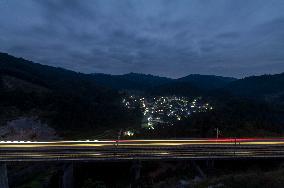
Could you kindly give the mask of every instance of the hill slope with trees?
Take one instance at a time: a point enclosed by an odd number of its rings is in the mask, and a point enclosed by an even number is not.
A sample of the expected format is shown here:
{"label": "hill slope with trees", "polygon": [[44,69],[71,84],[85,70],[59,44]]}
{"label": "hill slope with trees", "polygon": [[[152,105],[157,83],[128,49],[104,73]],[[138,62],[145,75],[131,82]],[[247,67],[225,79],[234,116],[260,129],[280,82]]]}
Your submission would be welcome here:
{"label": "hill slope with trees", "polygon": [[82,74],[60,68],[56,68],[31,62],[20,58],[16,58],[7,54],[0,53],[0,116],[0,122],[3,126],[7,121],[23,116],[35,116],[44,122],[53,127],[59,132],[64,133],[86,132],[90,134],[95,133],[99,130],[118,129],[122,127],[139,125],[140,118],[136,118],[140,115],[139,111],[134,112],[126,111],[121,104],[121,97],[117,91],[99,86],[91,75]]}

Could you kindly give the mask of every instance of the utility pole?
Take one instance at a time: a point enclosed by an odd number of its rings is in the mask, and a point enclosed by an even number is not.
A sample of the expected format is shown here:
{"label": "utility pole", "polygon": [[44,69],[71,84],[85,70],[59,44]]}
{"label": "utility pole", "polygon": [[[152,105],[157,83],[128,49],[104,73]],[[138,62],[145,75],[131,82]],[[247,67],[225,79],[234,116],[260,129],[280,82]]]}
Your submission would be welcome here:
{"label": "utility pole", "polygon": [[115,156],[117,153],[116,152],[118,147],[120,138],[121,138],[122,130],[121,128],[119,132],[118,131],[118,135],[115,145]]}
{"label": "utility pole", "polygon": [[218,139],[219,138],[219,134],[220,134],[219,128],[214,129],[216,130],[216,138]]}
{"label": "utility pole", "polygon": [[119,141],[121,137],[122,133],[122,129],[120,129],[119,133],[118,131],[118,136],[117,140]]}

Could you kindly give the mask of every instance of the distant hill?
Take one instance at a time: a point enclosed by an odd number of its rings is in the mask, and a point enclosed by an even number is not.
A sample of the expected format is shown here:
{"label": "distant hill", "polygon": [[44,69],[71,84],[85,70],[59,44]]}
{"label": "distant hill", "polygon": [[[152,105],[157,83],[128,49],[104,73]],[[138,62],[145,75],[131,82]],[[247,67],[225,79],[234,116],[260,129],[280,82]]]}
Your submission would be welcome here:
{"label": "distant hill", "polygon": [[145,91],[149,89],[150,88],[162,85],[167,83],[172,82],[172,79],[168,78],[150,75],[134,73],[128,73],[130,74],[118,75],[98,74],[92,74],[93,77],[95,81],[99,84],[103,86],[120,90],[136,90]]}
{"label": "distant hill", "polygon": [[86,74],[78,73],[68,70],[61,68],[57,68],[45,65],[34,63],[21,58],[17,58],[4,53],[0,53],[0,75],[7,75],[19,79],[48,88],[53,90],[70,93],[83,95],[93,97],[103,94],[100,92],[111,92],[103,87],[98,85],[92,78],[92,77]]}
{"label": "distant hill", "polygon": [[120,94],[117,91],[98,85],[92,75],[78,73],[64,69],[34,63],[21,58],[17,58],[4,53],[0,53],[0,126],[7,120],[15,118],[18,116],[35,116],[52,126],[57,130],[65,133],[70,131],[74,133],[79,130],[91,133],[98,130],[118,128],[124,126],[135,125],[136,117],[132,112],[127,111],[122,107]]}
{"label": "distant hill", "polygon": [[177,80],[177,81],[188,82],[197,87],[202,88],[200,89],[211,90],[225,87],[228,84],[238,79],[230,77],[226,77],[211,75],[204,75],[196,74],[192,74],[178,79]]}
{"label": "distant hill", "polygon": [[205,95],[206,93],[205,91],[195,86],[190,83],[186,82],[180,82],[174,81],[176,82],[173,82],[158,86],[148,91],[149,94],[154,95],[161,95],[159,96],[166,95],[175,95],[191,97],[200,96]]}
{"label": "distant hill", "polygon": [[[20,58],[16,58],[4,53],[0,53],[1,66],[0,69],[0,74],[2,74],[2,80],[5,81],[6,85],[12,82],[15,83],[21,81],[21,87],[32,90],[36,88],[41,91],[48,90],[54,90],[70,94],[70,93],[91,98],[112,96],[110,93],[115,93],[115,90],[133,90],[142,91],[148,94],[173,94],[182,95],[189,94],[195,95],[199,94],[210,93],[215,95],[224,91],[232,94],[236,96],[257,97],[274,98],[283,98],[284,92],[284,73],[280,74],[256,76],[248,77],[240,80],[230,77],[226,77],[211,75],[192,74],[181,78],[175,79],[144,74],[132,73],[121,75],[95,74],[84,74],[62,69],[34,63]],[[27,87],[27,86],[23,81],[33,83]],[[108,101],[111,101],[117,97],[109,97]]]}
{"label": "distant hill", "polygon": [[284,73],[280,74],[270,75],[254,76],[248,77],[230,83],[224,88],[228,91],[235,95],[239,96],[263,98],[263,97],[269,100],[275,98],[282,97],[284,93]]}
{"label": "distant hill", "polygon": [[204,91],[215,90],[224,87],[229,83],[238,79],[233,78],[209,75],[201,75],[195,74],[184,77],[177,79],[173,79],[169,78],[150,75],[134,73],[128,73],[130,74],[120,75],[96,74],[92,74],[97,83],[104,86],[120,90],[133,90],[142,91],[147,94],[159,95],[164,94],[189,95],[201,95]]}

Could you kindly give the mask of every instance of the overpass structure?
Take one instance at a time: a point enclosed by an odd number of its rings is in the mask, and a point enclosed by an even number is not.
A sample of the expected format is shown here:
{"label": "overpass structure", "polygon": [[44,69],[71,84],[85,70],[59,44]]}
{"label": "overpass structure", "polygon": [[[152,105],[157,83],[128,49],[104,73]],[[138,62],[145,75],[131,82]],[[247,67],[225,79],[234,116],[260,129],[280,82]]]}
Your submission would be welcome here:
{"label": "overpass structure", "polygon": [[250,159],[263,158],[267,159],[272,158],[284,158],[284,138],[265,138],[240,138],[236,139],[226,138],[224,139],[191,139],[169,140],[97,140],[75,141],[53,141],[49,142],[23,141],[0,141],[0,161],[4,162],[15,161],[96,161],[137,160],[194,160],[223,159]]}
{"label": "overpass structure", "polygon": [[214,165],[214,160],[227,160],[244,159],[248,160],[259,159],[284,159],[284,138],[236,138],[234,139],[228,138],[222,139],[201,139],[159,140],[96,140],[74,141],[52,141],[48,142],[26,141],[0,141],[0,188],[9,188],[6,163],[13,162],[29,161],[54,162],[62,162],[63,165],[62,188],[73,188],[73,161],[88,161],[92,162],[101,161],[133,161],[133,186],[139,181],[141,165],[140,161],[145,160],[187,160],[191,162],[191,166],[196,170],[200,177],[206,178],[206,175],[194,160],[204,160],[209,164]]}

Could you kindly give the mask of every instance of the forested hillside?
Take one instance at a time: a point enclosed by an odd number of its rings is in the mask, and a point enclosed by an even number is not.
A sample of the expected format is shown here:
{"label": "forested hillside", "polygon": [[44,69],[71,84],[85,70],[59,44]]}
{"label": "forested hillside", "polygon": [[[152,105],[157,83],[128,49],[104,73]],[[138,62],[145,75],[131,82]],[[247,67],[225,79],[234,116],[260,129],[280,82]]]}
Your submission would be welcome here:
{"label": "forested hillside", "polygon": [[0,96],[0,115],[1,125],[3,125],[9,120],[22,116],[35,116],[47,123],[58,131],[66,134],[75,130],[81,130],[81,133],[86,132],[90,134],[95,133],[99,130],[116,129],[127,126],[134,126],[139,124],[139,111],[126,111],[121,104],[121,96],[114,90],[105,88],[97,85],[92,76],[63,69],[33,63],[20,58],[16,58],[9,55],[0,53],[0,65],[1,87]]}
{"label": "forested hillside", "polygon": [[284,93],[284,73],[281,74],[269,75],[253,76],[238,80],[229,84],[225,87],[227,91],[228,91],[238,96],[252,97],[257,98],[265,98],[269,100],[277,99],[281,99],[281,95],[282,97]]}

